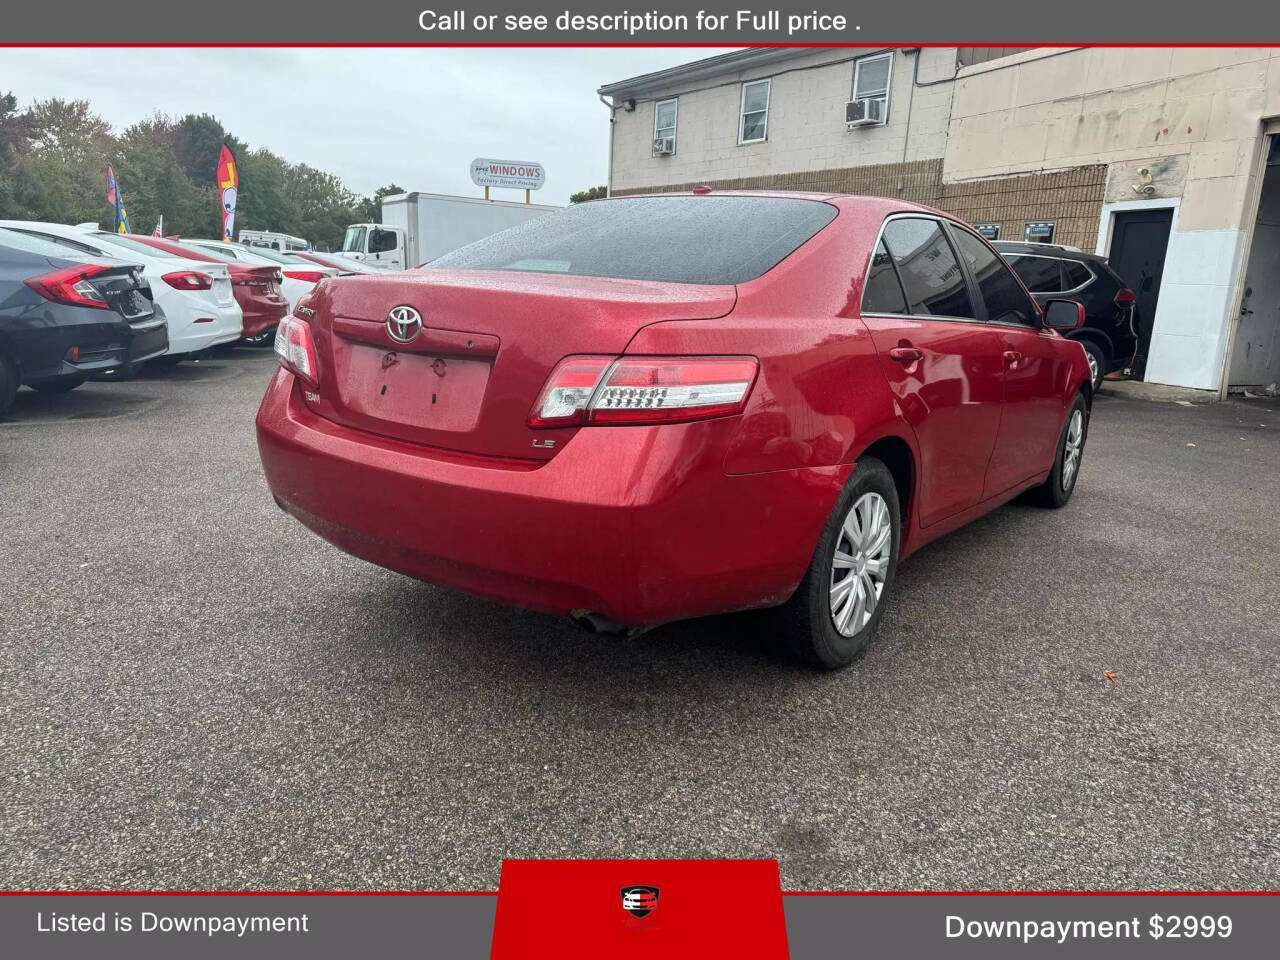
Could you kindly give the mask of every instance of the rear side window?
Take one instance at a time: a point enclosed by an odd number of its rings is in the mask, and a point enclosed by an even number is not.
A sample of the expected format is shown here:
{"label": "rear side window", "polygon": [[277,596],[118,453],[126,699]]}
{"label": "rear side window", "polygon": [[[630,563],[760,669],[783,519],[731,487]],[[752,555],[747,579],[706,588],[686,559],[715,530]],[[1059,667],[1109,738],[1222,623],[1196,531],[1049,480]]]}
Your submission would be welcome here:
{"label": "rear side window", "polygon": [[1038,313],[1013,274],[990,248],[976,236],[958,227],[953,227],[953,233],[961,253],[965,257],[978,284],[981,297],[985,304],[988,320],[993,322],[1031,324]]}
{"label": "rear side window", "polygon": [[1063,291],[1059,261],[1044,257],[1024,255],[1009,255],[1007,260],[1032,293],[1054,293]]}
{"label": "rear side window", "polygon": [[1066,275],[1065,289],[1073,290],[1086,284],[1093,278],[1093,274],[1086,265],[1078,261],[1070,260],[1063,262],[1063,268]]}
{"label": "rear side window", "polygon": [[872,257],[862,299],[862,312],[867,313],[906,314],[908,310],[903,291],[885,245],[882,239],[877,245]]}
{"label": "rear side window", "polygon": [[579,204],[489,236],[434,260],[425,268],[520,271],[701,284],[737,284],[752,280],[771,269],[834,219],[837,208],[824,202],[804,199],[742,196],[689,196],[619,198]]}
{"label": "rear side window", "polygon": [[950,245],[937,221],[920,218],[903,218],[890,221],[883,231],[883,241],[898,269],[912,314],[977,319],[963,273]]}

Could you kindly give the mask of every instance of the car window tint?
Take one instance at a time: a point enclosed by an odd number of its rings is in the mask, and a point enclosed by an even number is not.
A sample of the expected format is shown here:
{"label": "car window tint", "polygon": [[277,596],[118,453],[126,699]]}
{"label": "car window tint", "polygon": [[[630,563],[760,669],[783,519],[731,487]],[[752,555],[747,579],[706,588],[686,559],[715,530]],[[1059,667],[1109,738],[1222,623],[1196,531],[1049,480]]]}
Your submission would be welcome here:
{"label": "car window tint", "polygon": [[1069,260],[1062,263],[1066,274],[1066,289],[1075,289],[1089,282],[1092,278],[1092,274],[1088,267],[1078,261]]}
{"label": "car window tint", "polygon": [[99,233],[92,234],[105,246],[122,248],[127,251],[161,259],[180,259],[177,255],[162,249],[155,248],[126,236],[118,234]]}
{"label": "car window tint", "polygon": [[862,298],[862,312],[867,313],[907,314],[907,304],[896,272],[884,243],[880,240],[872,256]]}
{"label": "car window tint", "polygon": [[687,195],[612,199],[583,203],[527,221],[434,259],[427,268],[546,272],[585,276],[705,284],[735,284],[749,281],[770,270],[834,219],[838,209],[822,201],[776,197]]}
{"label": "car window tint", "polygon": [[912,314],[968,318],[976,318],[963,273],[938,222],[921,218],[900,218],[887,223],[883,235],[883,241],[898,267]]}
{"label": "car window tint", "polygon": [[46,234],[35,230],[17,229],[16,232],[44,240],[55,245],[80,252],[95,255],[105,255],[101,249],[86,243],[82,243],[55,235]]}
{"label": "car window tint", "polygon": [[68,245],[62,245],[49,241],[43,237],[14,230],[0,228],[0,246],[46,257],[67,258],[71,254],[78,254],[88,252]]}
{"label": "car window tint", "polygon": [[988,320],[992,322],[1030,324],[1034,322],[1038,312],[1010,270],[990,248],[976,236],[963,229],[952,228],[959,250],[968,262],[986,308]]}
{"label": "car window tint", "polygon": [[1014,254],[1006,258],[1030,291],[1034,293],[1050,293],[1063,291],[1059,261],[1044,257]]}

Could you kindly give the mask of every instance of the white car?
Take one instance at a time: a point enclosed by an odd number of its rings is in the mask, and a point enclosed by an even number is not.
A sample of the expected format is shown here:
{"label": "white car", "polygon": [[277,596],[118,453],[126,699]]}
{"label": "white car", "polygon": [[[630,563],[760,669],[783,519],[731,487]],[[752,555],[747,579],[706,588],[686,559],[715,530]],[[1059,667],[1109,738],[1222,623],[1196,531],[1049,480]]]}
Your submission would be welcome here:
{"label": "white car", "polygon": [[168,321],[169,348],[166,355],[176,360],[196,355],[212,347],[237,341],[242,334],[243,314],[233,295],[229,273],[224,265],[182,258],[143,244],[127,236],[101,231],[96,228],[31,221],[3,220],[1,226],[91,255],[111,257],[141,264],[151,288],[154,301],[161,307]]}
{"label": "white car", "polygon": [[226,260],[257,265],[271,265],[279,268],[282,274],[281,291],[288,300],[291,312],[302,297],[309,293],[320,280],[341,274],[337,268],[327,267],[307,260],[295,254],[261,247],[249,247],[236,242],[182,238],[180,243],[200,249]]}

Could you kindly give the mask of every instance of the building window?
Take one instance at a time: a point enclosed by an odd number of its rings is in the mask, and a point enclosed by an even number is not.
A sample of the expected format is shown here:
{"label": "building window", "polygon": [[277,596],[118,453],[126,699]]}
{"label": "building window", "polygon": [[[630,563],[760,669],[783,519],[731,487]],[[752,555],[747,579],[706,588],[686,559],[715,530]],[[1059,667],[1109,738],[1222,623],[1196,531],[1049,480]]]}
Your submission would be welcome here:
{"label": "building window", "polygon": [[1001,224],[997,223],[980,223],[974,224],[974,228],[978,234],[989,240],[999,240],[1001,231]]}
{"label": "building window", "polygon": [[739,138],[739,144],[757,143],[766,140],[771,80],[765,79],[742,84]]}
{"label": "building window", "polygon": [[1023,241],[1033,243],[1053,243],[1056,230],[1056,221],[1024,222]]}
{"label": "building window", "polygon": [[667,156],[676,154],[677,98],[666,99],[655,103],[653,156]]}
{"label": "building window", "polygon": [[861,124],[883,124],[887,122],[889,109],[889,94],[893,54],[887,53],[858,59],[855,63],[852,92],[853,120]]}

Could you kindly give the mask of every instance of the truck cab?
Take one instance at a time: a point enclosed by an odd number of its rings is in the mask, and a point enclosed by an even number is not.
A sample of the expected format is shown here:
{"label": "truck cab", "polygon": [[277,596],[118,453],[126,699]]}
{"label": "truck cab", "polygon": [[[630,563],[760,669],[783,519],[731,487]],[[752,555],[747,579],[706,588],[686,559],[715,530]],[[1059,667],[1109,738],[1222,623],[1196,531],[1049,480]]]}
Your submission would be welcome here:
{"label": "truck cab", "polygon": [[359,223],[350,225],[346,231],[340,252],[343,256],[363,262],[372,267],[390,270],[404,270],[416,265],[407,257],[406,232],[403,228],[375,223]]}

